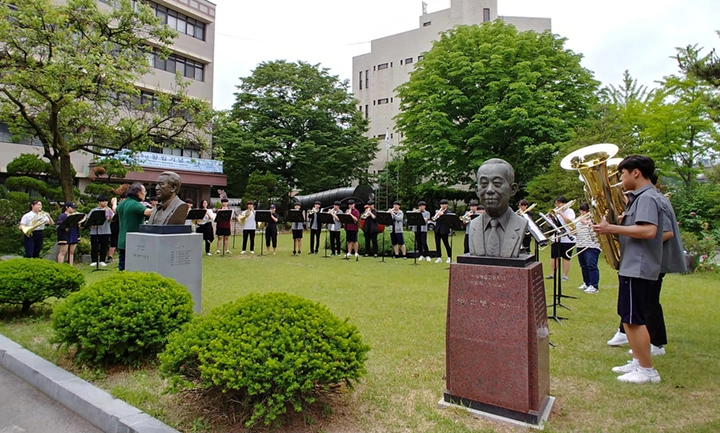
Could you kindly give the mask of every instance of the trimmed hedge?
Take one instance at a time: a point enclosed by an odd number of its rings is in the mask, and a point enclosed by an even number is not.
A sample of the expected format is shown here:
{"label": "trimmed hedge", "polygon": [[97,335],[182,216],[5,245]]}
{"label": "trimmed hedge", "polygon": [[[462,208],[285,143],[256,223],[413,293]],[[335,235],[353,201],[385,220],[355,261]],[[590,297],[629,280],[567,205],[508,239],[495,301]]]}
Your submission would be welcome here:
{"label": "trimmed hedge", "polygon": [[35,259],[19,258],[0,262],[0,303],[17,304],[22,306],[22,311],[27,312],[31,305],[45,300],[52,297],[63,298],[80,289],[85,282],[82,272],[66,264],[62,264],[42,259]]}
{"label": "trimmed hedge", "polygon": [[64,302],[56,307],[52,317],[52,326],[55,333],[54,341],[75,350],[75,358],[82,361],[135,365],[154,356],[163,350],[169,334],[191,320],[193,316],[193,303],[189,290],[173,280],[154,273],[121,272],[98,281],[71,296]]}
{"label": "trimmed hedge", "polygon": [[332,384],[345,383],[350,385],[365,374],[364,364],[369,347],[363,344],[357,328],[346,321],[341,321],[324,306],[299,297],[281,293],[271,293],[266,295],[251,294],[237,301],[214,309],[210,314],[198,318],[181,331],[171,335],[165,351],[160,355],[161,371],[172,378],[172,389],[192,388],[221,392],[228,401],[239,401],[253,408],[246,425],[278,423],[278,416],[286,412],[289,406],[300,413],[306,403],[313,403],[318,392],[329,389]]}
{"label": "trimmed hedge", "polygon": [[[385,238],[384,249],[383,246],[383,233],[378,233],[378,255],[392,256],[394,253],[391,242],[390,229],[386,227],[384,234]],[[414,232],[405,230],[403,233],[403,237],[407,252],[415,251],[415,236]],[[358,230],[358,246],[360,254],[365,254],[367,250],[365,246],[366,244],[363,230]],[[346,253],[346,232],[343,228],[341,231],[341,250]],[[303,248],[309,250],[309,231],[303,235]],[[330,247],[330,243],[329,234],[325,245],[325,232],[323,232],[321,242],[323,248],[326,244],[329,255]],[[433,232],[429,232],[428,238],[432,244],[432,240]]]}

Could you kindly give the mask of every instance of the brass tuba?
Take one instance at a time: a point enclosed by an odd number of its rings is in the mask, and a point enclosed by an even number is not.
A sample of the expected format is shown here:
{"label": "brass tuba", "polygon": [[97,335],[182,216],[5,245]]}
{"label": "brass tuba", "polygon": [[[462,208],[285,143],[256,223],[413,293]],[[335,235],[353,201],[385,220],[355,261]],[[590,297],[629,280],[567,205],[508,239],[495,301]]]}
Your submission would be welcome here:
{"label": "brass tuba", "polygon": [[44,224],[46,224],[50,221],[49,214],[46,212],[42,211],[33,217],[29,226],[22,225],[21,229],[25,236],[32,237],[33,235],[33,231],[37,228]]}
{"label": "brass tuba", "polygon": [[[614,197],[616,196],[618,187],[622,193],[622,187],[609,179],[607,163],[619,150],[615,144],[602,143],[585,147],[568,154],[561,162],[561,167],[568,170],[578,170],[586,185],[585,192],[593,220],[597,225],[604,218],[611,224],[618,224],[620,215],[625,211],[625,202]],[[619,269],[620,259],[620,246],[617,235],[605,234],[597,237],[606,260],[615,270]]]}

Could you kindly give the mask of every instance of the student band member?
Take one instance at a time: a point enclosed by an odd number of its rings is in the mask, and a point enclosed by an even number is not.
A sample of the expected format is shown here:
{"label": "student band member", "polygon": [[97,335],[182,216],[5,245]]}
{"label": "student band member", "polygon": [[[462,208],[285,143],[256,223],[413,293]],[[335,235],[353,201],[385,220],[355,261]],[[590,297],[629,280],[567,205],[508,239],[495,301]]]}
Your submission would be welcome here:
{"label": "student band member", "polygon": [[[585,291],[585,293],[593,294],[598,292],[600,275],[598,265],[598,258],[601,251],[600,245],[592,232],[592,220],[588,219],[584,219],[576,224],[576,241],[578,262],[581,268],[583,279],[583,284],[577,288]],[[589,205],[586,203],[582,203],[579,208],[581,216],[589,214]]]}
{"label": "student band member", "polygon": [[279,218],[278,214],[276,212],[276,205],[272,204],[270,207],[270,217],[271,221],[267,223],[265,231],[265,238],[266,246],[269,253],[272,244],[272,252],[275,256],[277,247],[277,238],[278,234],[277,229],[277,225]]}
{"label": "student band member", "polygon": [[118,240],[120,228],[119,227],[119,218],[117,212],[118,203],[121,202],[127,198],[126,193],[122,193],[118,198],[113,197],[110,202],[110,208],[115,213],[110,223],[110,227],[111,231],[108,255],[105,261],[106,263],[110,263],[113,261],[113,257],[118,245]]}
{"label": "student band member", "polygon": [[207,210],[200,224],[199,229],[202,232],[205,245],[205,249],[206,255],[211,256],[212,254],[210,253],[211,245],[214,240],[213,223],[215,216],[215,214],[212,209],[209,208],[209,204],[207,200],[202,200],[200,205],[200,209]]}
{"label": "student band member", "polygon": [[150,216],[153,210],[144,206],[141,202],[145,200],[146,190],[142,183],[136,182],[130,186],[126,192],[127,198],[118,204],[117,211],[119,221],[118,250],[119,254],[118,269],[122,272],[125,268],[125,260],[126,238],[127,233],[135,232],[139,232],[140,225],[144,223],[146,218]]}
{"label": "student band member", "polygon": [[[527,213],[530,219],[534,220],[534,213],[531,211],[527,211],[529,204],[528,200],[523,199],[518,202],[518,206],[519,210],[523,213]],[[522,252],[529,253],[532,236],[527,230],[523,240]]]}
{"label": "student band member", "polygon": [[341,245],[341,234],[342,224],[339,219],[337,215],[341,212],[340,205],[341,205],[340,201],[335,201],[333,204],[333,208],[329,211],[333,216],[333,223],[328,225],[330,240],[331,256],[340,255],[342,254]]}
{"label": "student band member", "polygon": [[435,223],[435,227],[434,231],[435,235],[435,241],[437,256],[435,263],[442,263],[442,259],[441,240],[444,245],[448,257],[445,263],[451,263],[452,253],[449,241],[450,228],[443,221],[442,216],[449,213],[448,208],[448,200],[444,199],[440,199],[440,208],[433,217]]}
{"label": "student band member", "polygon": [[97,197],[98,206],[91,212],[102,212],[105,216],[105,220],[102,225],[90,227],[91,253],[91,266],[96,266],[98,265],[103,267],[107,266],[105,260],[107,258],[111,234],[110,221],[113,219],[114,213],[108,206],[108,197],[101,195]]}
{"label": "student band member", "polygon": [[223,249],[225,249],[225,253],[231,254],[228,243],[231,232],[231,221],[236,220],[235,211],[229,208],[229,200],[226,198],[221,198],[221,207],[219,211],[231,211],[231,217],[229,221],[220,221],[216,223],[216,232],[218,239],[217,249],[215,254],[220,254]]}
{"label": "student band member", "polygon": [[404,214],[400,207],[401,203],[398,201],[394,201],[393,207],[390,212],[393,222],[391,234],[391,242],[393,246],[394,254],[394,258],[399,257],[399,252],[401,249],[403,259],[407,259],[403,231],[403,224]]}
{"label": "student band member", "polygon": [[[571,263],[571,261],[568,257],[568,252],[573,250],[575,246],[575,238],[569,235],[559,236],[555,235],[555,238],[551,248],[551,265],[552,273],[546,276],[547,279],[553,279],[558,260],[562,258],[562,281],[567,281]],[[562,211],[558,211],[554,213],[558,227],[565,226],[576,218],[575,213],[569,206]],[[555,205],[556,209],[560,208],[569,202],[564,196],[558,196],[555,201]]]}
{"label": "student band member", "polygon": [[619,277],[618,312],[621,318],[632,352],[633,360],[622,366],[615,367],[611,370],[619,375],[618,380],[622,382],[635,383],[660,383],[660,375],[653,367],[650,349],[650,339],[646,323],[646,307],[648,294],[656,283],[662,270],[664,216],[661,201],[650,180],[655,169],[653,160],[644,156],[630,156],[623,159],[618,166],[623,187],[628,192],[628,205],[620,225],[611,225],[605,219],[592,227],[598,234],[617,234],[620,242],[621,255],[618,273]]}
{"label": "student band member", "polygon": [[411,228],[415,235],[415,242],[417,253],[419,254],[418,261],[422,261],[424,259],[431,261],[429,249],[427,243],[427,224],[431,217],[430,212],[426,210],[426,201],[419,201],[417,211],[421,213],[424,223],[423,225],[413,226]]}
{"label": "student band member", "polygon": [[376,259],[378,256],[378,241],[377,241],[379,230],[379,226],[376,219],[377,217],[377,212],[375,208],[375,204],[373,200],[369,200],[367,203],[366,208],[361,217],[364,221],[363,230],[366,243],[366,247],[364,256],[368,257],[371,253]]}
{"label": "student band member", "polygon": [[465,224],[464,249],[464,254],[468,254],[470,252],[469,241],[469,235],[470,221],[475,217],[480,214],[484,212],[485,207],[480,205],[476,200],[471,200],[469,204],[469,209],[464,216],[467,221]]}
{"label": "student band member", "polygon": [[69,264],[73,266],[76,246],[80,238],[80,229],[79,224],[86,220],[83,218],[77,225],[67,228],[60,228],[60,225],[66,220],[68,216],[74,214],[76,211],[77,206],[72,202],[64,203],[63,211],[58,217],[57,239],[60,248],[57,258],[57,263],[64,263],[66,255]]}
{"label": "student band member", "polygon": [[359,257],[358,242],[358,226],[360,215],[359,211],[355,207],[355,203],[351,198],[348,202],[348,208],[345,213],[351,216],[355,223],[345,224],[347,251],[346,257],[350,257],[352,251],[357,258]]}
{"label": "student band member", "polygon": [[[292,222],[291,228],[293,239],[294,246],[293,249],[293,255],[301,254],[302,241],[304,226],[304,222]],[[298,203],[294,203],[294,210],[301,210],[301,205]],[[302,219],[305,220],[305,218]]]}
{"label": "student band member", "polygon": [[318,219],[318,215],[320,211],[321,203],[320,201],[315,201],[312,209],[308,213],[308,226],[310,230],[310,250],[309,254],[318,254],[320,243],[320,237],[322,226]]}
{"label": "student band member", "polygon": [[28,227],[32,225],[34,220],[39,222],[41,218],[44,223],[35,227],[30,236],[23,236],[23,242],[25,250],[25,258],[39,258],[42,249],[43,239],[43,234],[44,230],[47,225],[53,225],[54,223],[49,214],[42,215],[42,203],[38,200],[33,200],[30,204],[30,210],[25,214],[22,217],[18,227],[22,230],[22,226]]}
{"label": "student band member", "polygon": [[256,214],[254,208],[254,204],[252,201],[248,201],[246,205],[246,210],[242,212],[238,218],[239,221],[242,225],[243,241],[241,254],[246,254],[248,239],[250,242],[250,254],[254,255],[254,248],[256,225]]}

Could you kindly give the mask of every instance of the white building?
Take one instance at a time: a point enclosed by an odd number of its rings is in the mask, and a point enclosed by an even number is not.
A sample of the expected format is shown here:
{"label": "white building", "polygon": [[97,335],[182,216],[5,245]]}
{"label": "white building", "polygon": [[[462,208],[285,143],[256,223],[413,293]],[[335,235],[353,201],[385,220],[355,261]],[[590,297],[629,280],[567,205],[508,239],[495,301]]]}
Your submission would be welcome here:
{"label": "white building", "polygon": [[423,54],[431,49],[433,41],[438,39],[439,34],[460,25],[472,25],[499,19],[509,24],[513,24],[520,31],[532,30],[539,32],[551,29],[551,20],[547,18],[510,17],[498,15],[497,0],[451,0],[451,8],[431,13],[425,13],[419,17],[419,28],[371,41],[371,52],[353,58],[352,92],[360,102],[359,108],[370,121],[369,130],[366,136],[379,139],[378,152],[369,172],[374,174],[383,170],[387,159],[385,144],[386,131],[390,136],[390,148],[396,146],[400,141],[393,119],[399,112],[399,101],[393,90],[408,80],[410,73]]}

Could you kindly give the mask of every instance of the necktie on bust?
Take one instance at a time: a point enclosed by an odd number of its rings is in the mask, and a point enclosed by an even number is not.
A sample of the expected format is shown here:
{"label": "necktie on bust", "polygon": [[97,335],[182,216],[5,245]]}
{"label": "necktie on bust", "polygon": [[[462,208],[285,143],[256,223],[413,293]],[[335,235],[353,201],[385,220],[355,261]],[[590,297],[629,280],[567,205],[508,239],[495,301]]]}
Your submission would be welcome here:
{"label": "necktie on bust", "polygon": [[492,257],[500,257],[500,237],[498,229],[499,222],[496,218],[492,218],[490,221],[491,228],[488,237],[486,244],[486,255]]}

